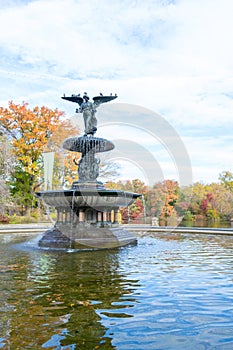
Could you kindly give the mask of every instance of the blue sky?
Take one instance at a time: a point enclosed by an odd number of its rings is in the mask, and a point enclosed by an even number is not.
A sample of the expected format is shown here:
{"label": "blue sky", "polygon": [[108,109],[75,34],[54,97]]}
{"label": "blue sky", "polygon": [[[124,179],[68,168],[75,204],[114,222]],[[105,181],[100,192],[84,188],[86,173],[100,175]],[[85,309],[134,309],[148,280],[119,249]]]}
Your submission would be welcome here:
{"label": "blue sky", "polygon": [[[232,137],[233,121],[233,46],[232,42],[233,24],[232,18],[233,4],[232,0],[179,0],[113,1],[46,0],[26,1],[0,1],[0,53],[1,57],[0,72],[0,105],[7,105],[7,101],[12,100],[16,102],[28,101],[32,105],[45,105],[52,108],[57,107],[65,111],[69,117],[74,114],[75,106],[60,99],[63,93],[69,94],[87,91],[92,96],[102,93],[116,92],[119,96],[116,103],[142,106],[158,114],[176,130],[188,153],[192,165],[193,181],[211,182],[218,181],[219,173],[225,170],[233,171],[232,155],[233,147]],[[158,148],[153,145],[155,137],[151,139],[145,135],[140,142],[145,143],[163,171],[165,177],[176,178],[176,173],[172,172],[166,150],[159,155]],[[139,143],[139,136],[136,132],[137,126],[134,122],[134,127],[117,130],[126,138],[133,138]],[[133,177],[137,164],[130,160],[123,170]],[[149,125],[145,119],[147,132],[156,129],[156,119],[154,125]],[[173,159],[174,167],[178,161]]]}

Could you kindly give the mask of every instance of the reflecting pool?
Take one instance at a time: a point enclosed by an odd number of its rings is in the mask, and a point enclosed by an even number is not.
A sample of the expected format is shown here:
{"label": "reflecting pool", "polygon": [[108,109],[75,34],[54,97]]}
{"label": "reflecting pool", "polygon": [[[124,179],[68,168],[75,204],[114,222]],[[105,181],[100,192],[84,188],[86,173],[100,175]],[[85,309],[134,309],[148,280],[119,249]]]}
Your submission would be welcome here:
{"label": "reflecting pool", "polygon": [[233,237],[221,236],[160,234],[155,238],[146,237],[138,239],[138,245],[114,250],[71,252],[48,251],[37,249],[36,241],[41,237],[27,234],[1,234],[0,242],[0,349],[126,349],[150,350],[185,349],[194,350],[209,349],[233,349]]}

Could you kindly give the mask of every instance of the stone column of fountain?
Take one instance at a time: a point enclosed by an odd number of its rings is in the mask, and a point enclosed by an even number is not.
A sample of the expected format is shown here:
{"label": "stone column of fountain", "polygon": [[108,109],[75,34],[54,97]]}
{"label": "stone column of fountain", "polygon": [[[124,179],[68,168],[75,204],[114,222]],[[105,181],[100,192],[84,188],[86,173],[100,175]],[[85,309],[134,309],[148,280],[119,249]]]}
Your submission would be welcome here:
{"label": "stone column of fountain", "polygon": [[118,213],[119,207],[126,207],[133,203],[136,198],[140,196],[139,194],[117,190],[109,190],[105,189],[104,184],[97,180],[99,173],[99,159],[95,157],[96,153],[109,151],[113,149],[114,145],[111,141],[101,138],[93,137],[97,130],[96,109],[101,103],[111,101],[118,96],[105,96],[101,95],[93,98],[93,102],[89,102],[89,98],[85,92],[82,98],[80,95],[73,95],[69,97],[63,96],[62,98],[69,101],[78,103],[80,108],[75,111],[83,114],[85,126],[84,135],[80,137],[68,138],[63,143],[63,148],[70,151],[81,153],[81,159],[78,165],[78,170],[79,180],[74,182],[70,190],[48,191],[37,192],[36,195],[48,205],[56,208],[57,212],[57,220],[55,226],[46,232],[39,242],[39,247],[84,249],[91,248],[112,248],[122,246],[129,244],[136,243],[136,238],[129,232],[120,227],[118,220]]}

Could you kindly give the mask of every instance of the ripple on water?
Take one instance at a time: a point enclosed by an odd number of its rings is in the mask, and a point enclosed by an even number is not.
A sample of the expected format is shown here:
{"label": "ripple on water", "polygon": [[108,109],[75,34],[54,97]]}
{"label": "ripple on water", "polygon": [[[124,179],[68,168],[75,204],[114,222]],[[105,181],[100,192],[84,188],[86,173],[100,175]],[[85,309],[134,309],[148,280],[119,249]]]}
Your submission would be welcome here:
{"label": "ripple on water", "polygon": [[132,294],[136,297],[137,303],[127,312],[134,318],[125,319],[123,323],[119,321],[111,328],[105,318],[103,323],[110,328],[115,337],[113,343],[117,348],[126,349],[130,347],[137,349],[146,349],[150,347],[157,349],[211,349],[215,347],[221,349],[233,348],[233,309],[232,305],[233,297],[233,270],[231,266],[233,247],[231,239],[227,239],[229,243],[211,238],[210,244],[206,237],[203,241],[201,236],[193,239],[189,236],[174,240],[145,238],[139,241],[138,247],[122,252],[119,266],[120,272],[132,281],[132,276],[137,282],[137,286]]}
{"label": "ripple on water", "polygon": [[204,349],[228,350],[233,348],[233,241],[231,237],[218,237],[198,235],[178,235],[161,235],[156,238],[143,238],[138,240],[138,245],[110,251],[74,252],[70,255],[65,252],[43,251],[34,247],[37,237],[33,236],[28,241],[29,235],[0,237],[0,301],[0,329],[2,336],[0,340],[0,349],[11,343],[13,348],[30,348],[37,349],[46,348],[89,349],[93,348],[114,349],[136,349],[140,350],[157,349],[169,350]]}

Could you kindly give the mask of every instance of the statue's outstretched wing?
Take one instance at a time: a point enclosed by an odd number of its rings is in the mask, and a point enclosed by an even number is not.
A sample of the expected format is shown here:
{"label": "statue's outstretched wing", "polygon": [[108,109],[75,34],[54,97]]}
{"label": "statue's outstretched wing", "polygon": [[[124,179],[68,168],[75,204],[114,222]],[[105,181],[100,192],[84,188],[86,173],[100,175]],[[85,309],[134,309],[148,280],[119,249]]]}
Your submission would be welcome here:
{"label": "statue's outstretched wing", "polygon": [[115,96],[109,95],[111,96],[100,96],[102,95],[94,97],[93,96],[93,100],[95,104],[99,104],[103,103],[108,102],[117,98],[116,94]]}
{"label": "statue's outstretched wing", "polygon": [[72,95],[69,97],[64,96],[61,98],[69,101],[74,102],[79,104],[80,107],[83,102],[83,98],[79,96],[75,95]]}

